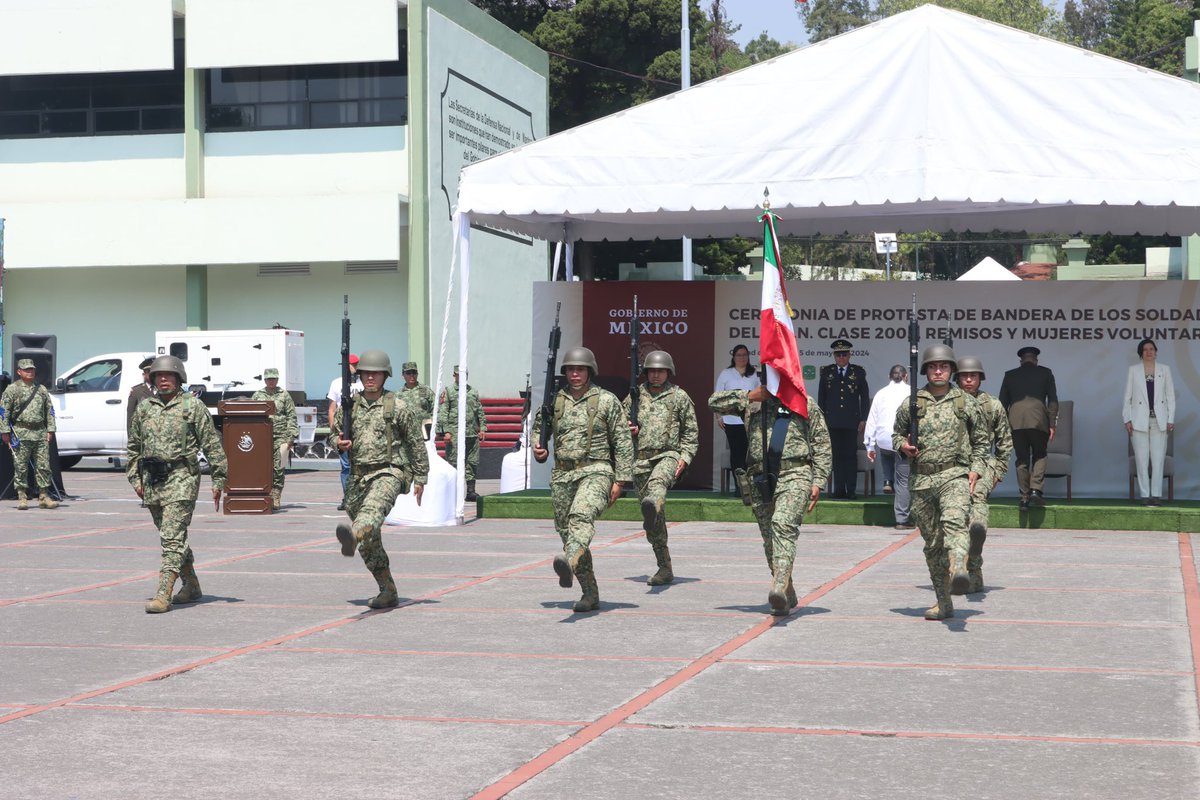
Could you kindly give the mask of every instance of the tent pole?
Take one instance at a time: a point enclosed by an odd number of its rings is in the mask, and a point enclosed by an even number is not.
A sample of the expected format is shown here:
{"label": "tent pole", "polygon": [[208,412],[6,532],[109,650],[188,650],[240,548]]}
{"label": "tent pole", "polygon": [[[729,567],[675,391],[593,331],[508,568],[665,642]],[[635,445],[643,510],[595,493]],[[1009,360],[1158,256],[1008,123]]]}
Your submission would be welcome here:
{"label": "tent pole", "polygon": [[[689,0],[681,0],[681,87],[684,91],[690,87],[690,38],[689,15]],[[693,281],[692,247],[691,238],[684,236],[682,240],[682,281]]]}

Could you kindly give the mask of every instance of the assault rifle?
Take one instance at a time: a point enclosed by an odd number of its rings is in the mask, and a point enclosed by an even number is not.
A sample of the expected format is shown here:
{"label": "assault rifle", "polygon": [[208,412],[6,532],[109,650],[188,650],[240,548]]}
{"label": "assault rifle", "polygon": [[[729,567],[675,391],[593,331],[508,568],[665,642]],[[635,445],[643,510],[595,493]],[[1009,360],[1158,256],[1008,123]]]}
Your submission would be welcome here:
{"label": "assault rifle", "polygon": [[539,438],[539,447],[544,450],[548,447],[554,412],[554,397],[557,387],[557,373],[556,368],[557,356],[560,345],[561,333],[559,323],[561,308],[561,301],[556,305],[556,314],[554,324],[550,331],[548,349],[546,374],[543,395],[543,401],[540,411],[542,425]]}
{"label": "assault rifle", "polygon": [[637,426],[638,422],[639,403],[640,397],[638,382],[639,374],[639,343],[640,323],[638,317],[638,297],[634,294],[630,333],[630,405],[629,420],[632,425]]}
{"label": "assault rifle", "polygon": [[919,325],[917,318],[917,305],[916,292],[912,293],[912,309],[908,329],[908,339],[910,354],[910,399],[909,403],[910,421],[910,442],[915,449],[918,445],[918,402],[917,398],[919,370],[919,342],[920,338]]}
{"label": "assault rifle", "polygon": [[[351,323],[348,311],[348,295],[344,295],[344,314],[342,323],[341,352],[342,365],[341,394],[342,425],[340,438],[350,440],[352,433],[352,386],[353,378],[350,367],[350,333]],[[352,460],[351,454],[347,450],[347,457]]]}

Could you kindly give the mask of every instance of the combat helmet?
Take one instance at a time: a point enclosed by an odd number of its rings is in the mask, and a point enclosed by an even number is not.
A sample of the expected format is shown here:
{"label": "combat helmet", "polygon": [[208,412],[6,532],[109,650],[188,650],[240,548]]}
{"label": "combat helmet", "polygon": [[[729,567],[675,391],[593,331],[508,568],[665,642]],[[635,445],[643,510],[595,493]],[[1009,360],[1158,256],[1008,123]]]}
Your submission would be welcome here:
{"label": "combat helmet", "polygon": [[367,350],[360,354],[357,368],[358,372],[371,371],[385,372],[390,378],[393,374],[390,359],[387,353],[381,350]]}
{"label": "combat helmet", "polygon": [[176,374],[179,380],[181,386],[187,382],[186,372],[183,362],[175,356],[171,355],[160,355],[149,365],[149,371],[152,381],[154,375],[159,372],[168,372]]}
{"label": "combat helmet", "polygon": [[565,374],[565,368],[568,366],[585,366],[590,370],[590,374],[594,377],[598,372],[598,366],[593,352],[589,349],[585,347],[575,347],[567,351],[560,368],[560,373]]}
{"label": "combat helmet", "polygon": [[667,369],[672,377],[675,375],[675,368],[673,360],[670,354],[665,351],[656,350],[647,354],[642,367],[643,371],[651,369]]}
{"label": "combat helmet", "polygon": [[965,356],[958,359],[956,372],[960,374],[965,372],[970,373],[978,373],[980,377],[981,382],[986,379],[984,368],[980,360],[974,356]]}
{"label": "combat helmet", "polygon": [[950,361],[952,373],[957,371],[957,360],[953,351],[948,345],[939,343],[932,345],[926,349],[922,355],[920,367],[920,372],[924,375],[927,365],[932,362],[943,361]]}

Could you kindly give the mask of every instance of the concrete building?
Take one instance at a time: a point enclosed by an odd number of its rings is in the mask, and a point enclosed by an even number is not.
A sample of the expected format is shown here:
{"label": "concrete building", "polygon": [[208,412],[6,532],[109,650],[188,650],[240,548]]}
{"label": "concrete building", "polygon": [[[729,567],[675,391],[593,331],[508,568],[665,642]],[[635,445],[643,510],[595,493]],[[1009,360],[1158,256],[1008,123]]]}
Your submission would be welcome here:
{"label": "concrete building", "polygon": [[[432,384],[443,329],[452,243],[450,219],[461,166],[547,134],[548,61],[545,53],[463,0],[0,0],[0,217],[6,220],[2,296],[4,369],[10,369],[11,332],[55,333],[58,338],[58,372],[97,352],[152,349],[155,330],[289,327],[306,333],[306,391],[321,397],[337,369],[343,294],[350,297],[354,351],[376,347],[388,350],[395,365],[415,358]],[[529,351],[531,284],[548,276],[547,246],[505,234],[473,237],[471,380],[484,394],[504,394],[524,386],[527,367],[510,356]],[[450,337],[448,364],[456,360],[457,342]]]}

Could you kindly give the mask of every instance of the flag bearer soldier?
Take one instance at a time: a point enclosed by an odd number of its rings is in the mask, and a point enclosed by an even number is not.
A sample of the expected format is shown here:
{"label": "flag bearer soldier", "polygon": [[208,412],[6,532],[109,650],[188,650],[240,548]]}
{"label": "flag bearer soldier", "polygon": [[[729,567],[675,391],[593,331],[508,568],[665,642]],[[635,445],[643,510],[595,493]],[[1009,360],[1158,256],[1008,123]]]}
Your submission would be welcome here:
{"label": "flag bearer soldier", "polygon": [[987,457],[971,494],[969,521],[968,586],[967,593],[983,592],[982,555],[989,519],[989,495],[1005,476],[1013,449],[1012,434],[1007,415],[998,399],[981,390],[981,383],[986,378],[982,362],[973,355],[958,358],[956,380],[960,389],[976,399],[984,420],[988,440]]}
{"label": "flag bearer soldier", "polygon": [[[664,513],[666,495],[688,465],[693,461],[699,446],[699,431],[693,402],[683,389],[671,383],[675,370],[672,357],[666,351],[653,351],[647,354],[642,369],[647,381],[639,387],[639,409],[637,426],[630,422],[630,429],[636,443],[636,458],[633,468],[633,477],[640,501],[646,535],[655,555],[658,571],[646,581],[651,586],[670,584],[674,578],[667,541],[668,537]],[[623,403],[626,413],[632,408],[631,400],[628,396]]]}
{"label": "flag bearer soldier", "polygon": [[[36,381],[36,367],[33,359],[20,359],[17,364],[18,380],[9,385],[0,397],[6,423],[12,429],[2,432],[3,444],[12,450],[14,466],[14,484],[18,497],[17,510],[28,510],[28,474],[30,460],[35,464],[35,489],[39,489],[39,508],[54,509],[59,503],[50,496],[52,481],[49,457],[50,444],[56,430],[56,422],[48,390]],[[20,441],[13,445],[13,435]]]}
{"label": "flag bearer soldier", "polygon": [[857,455],[858,445],[862,438],[871,403],[865,370],[862,366],[850,363],[851,342],[845,339],[838,339],[831,343],[835,363],[821,368],[818,389],[818,403],[828,425],[832,451],[832,498],[856,499]]}
{"label": "flag bearer soldier", "polygon": [[[159,532],[162,551],[159,583],[156,595],[145,607],[146,613],[162,613],[170,610],[172,604],[192,603],[202,597],[187,534],[196,504],[201,478],[196,452],[203,452],[209,464],[214,504],[218,510],[227,472],[227,461],[209,411],[197,397],[181,389],[187,378],[182,360],[163,354],[150,365],[150,376],[158,393],[139,402],[129,433],[127,478],[148,509]],[[177,577],[181,579],[181,590],[173,598],[171,593]]]}
{"label": "flag bearer soldier", "polygon": [[352,430],[343,433],[343,409],[339,406],[335,412],[332,434],[339,450],[350,455],[351,466],[346,499],[347,511],[352,524],[337,524],[336,533],[343,556],[352,557],[356,548],[377,582],[379,594],[366,602],[370,608],[397,607],[399,600],[387,553],[382,545],[381,529],[398,496],[408,491],[410,484],[418,505],[430,470],[421,424],[411,407],[382,387],[392,372],[389,356],[382,350],[367,350],[359,356],[357,373],[363,386],[352,402]]}
{"label": "flag bearer soldier", "polygon": [[281,506],[281,495],[284,484],[288,455],[292,444],[298,434],[298,425],[296,407],[289,393],[278,386],[280,374],[278,368],[266,368],[263,373],[265,388],[258,390],[251,396],[252,401],[274,401],[276,411],[272,418],[273,445],[274,451],[272,494],[272,508],[277,511]]}
{"label": "flag bearer soldier", "polygon": [[[616,396],[591,382],[599,370],[594,355],[589,348],[577,347],[566,352],[560,371],[566,378],[566,386],[553,397],[553,417],[548,421],[554,441],[554,463],[551,475],[551,491],[556,529],[563,543],[563,552],[555,557],[553,565],[561,587],[570,588],[574,576],[579,578],[582,596],[574,605],[574,612],[595,611],[599,606],[599,594],[589,547],[595,532],[593,521],[619,498],[623,486],[632,480],[633,449],[628,420]],[[550,452],[538,444],[544,420],[539,415],[532,432],[534,458],[541,464],[547,460]]]}
{"label": "flag bearer soldier", "polygon": [[[707,403],[714,413],[742,415],[745,420],[749,444],[746,470],[737,475],[744,501],[751,505],[761,533],[765,556],[773,575],[768,600],[774,616],[785,616],[799,603],[792,580],[797,538],[805,514],[812,510],[829,475],[832,457],[829,431],[818,403],[807,396],[808,419],[788,409],[762,385],[750,390],[730,390],[713,393]],[[770,429],[769,444],[764,448],[762,432],[764,424]]]}
{"label": "flag bearer soldier", "polygon": [[962,594],[968,587],[968,517],[972,492],[987,462],[989,441],[985,422],[977,401],[950,383],[957,365],[954,353],[948,345],[938,344],[925,349],[919,369],[928,381],[917,395],[917,447],[910,440],[911,403],[904,403],[898,408],[893,435],[894,448],[910,460],[911,519],[919,528],[925,543],[924,551],[937,602],[925,612],[925,619],[940,620],[953,617],[952,593]]}

